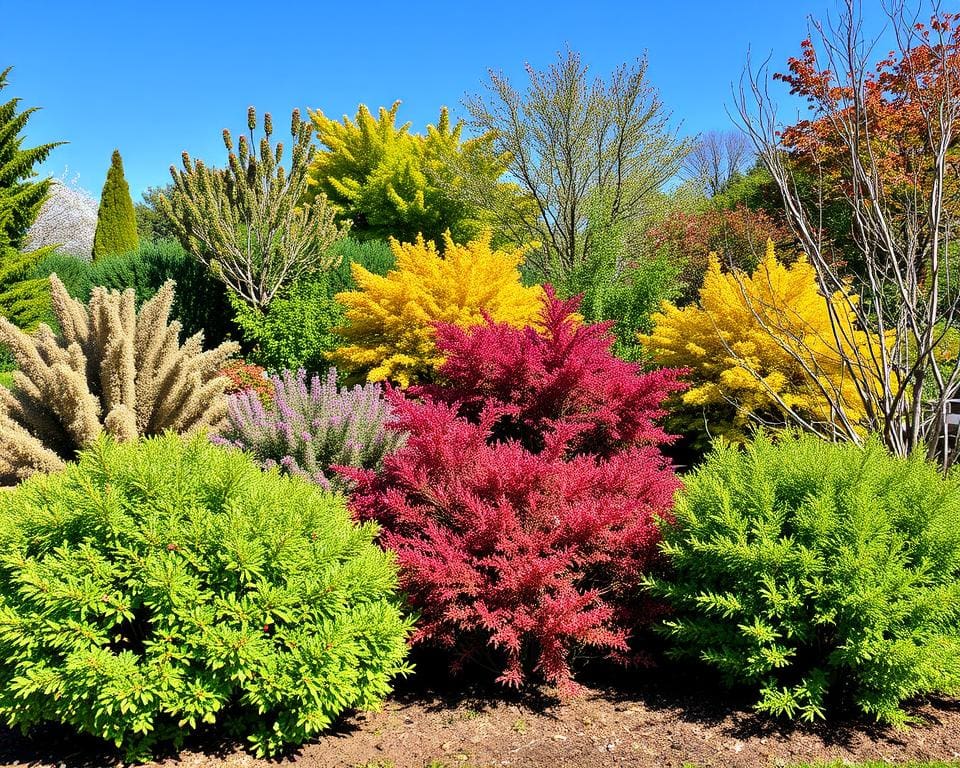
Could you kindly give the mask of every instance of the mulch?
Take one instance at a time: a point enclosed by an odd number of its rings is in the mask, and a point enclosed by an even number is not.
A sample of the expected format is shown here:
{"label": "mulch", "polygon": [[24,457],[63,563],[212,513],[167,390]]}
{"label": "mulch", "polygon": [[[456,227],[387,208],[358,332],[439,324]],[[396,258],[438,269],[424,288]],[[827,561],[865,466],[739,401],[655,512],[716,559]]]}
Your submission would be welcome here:
{"label": "mulch", "polygon": [[[359,767],[424,768],[434,761],[448,767],[595,768],[602,766],[716,766],[742,768],[816,762],[884,760],[895,763],[936,760],[960,762],[960,700],[934,697],[910,703],[909,712],[921,721],[904,730],[881,726],[863,717],[850,715],[811,725],[785,723],[752,713],[749,694],[725,692],[709,672],[663,667],[615,675],[608,673],[589,680],[582,698],[563,703],[548,698],[504,692],[457,680],[425,682],[417,677],[403,683],[379,713],[358,713],[344,718],[328,735],[274,761],[256,760],[238,744],[213,731],[193,738],[182,751],[151,765],[155,768],[262,768],[289,764],[301,768],[352,768]],[[97,768],[122,764],[117,754],[93,739],[74,737],[61,728],[48,727],[27,736],[0,730],[0,766],[35,766],[39,768]]]}

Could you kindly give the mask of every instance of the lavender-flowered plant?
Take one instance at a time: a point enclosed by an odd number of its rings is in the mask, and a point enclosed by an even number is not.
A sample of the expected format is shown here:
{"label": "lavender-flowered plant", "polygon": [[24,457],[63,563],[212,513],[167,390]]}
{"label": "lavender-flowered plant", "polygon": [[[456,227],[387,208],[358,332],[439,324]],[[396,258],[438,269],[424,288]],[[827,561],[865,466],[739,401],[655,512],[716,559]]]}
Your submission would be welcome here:
{"label": "lavender-flowered plant", "polygon": [[273,402],[265,405],[255,391],[246,390],[230,396],[228,422],[213,439],[216,443],[240,448],[254,455],[266,470],[278,465],[283,472],[308,479],[329,490],[347,490],[348,482],[330,469],[337,465],[378,469],[385,456],[397,449],[405,437],[385,427],[393,412],[383,396],[383,388],[378,384],[359,385],[349,388],[337,388],[337,371],[331,368],[324,379],[316,374],[309,378],[303,369],[296,372],[287,370],[269,377],[273,387]]}

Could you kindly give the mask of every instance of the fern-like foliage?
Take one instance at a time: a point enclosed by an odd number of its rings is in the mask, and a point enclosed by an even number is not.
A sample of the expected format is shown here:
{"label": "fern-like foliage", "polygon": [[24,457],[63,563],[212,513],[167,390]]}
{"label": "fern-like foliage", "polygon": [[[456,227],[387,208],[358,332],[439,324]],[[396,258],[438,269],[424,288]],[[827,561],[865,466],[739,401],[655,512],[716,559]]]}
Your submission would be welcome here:
{"label": "fern-like foliage", "polygon": [[54,471],[105,432],[122,441],[169,431],[186,432],[217,425],[227,414],[225,391],[230,380],[218,374],[225,361],[238,350],[236,343],[226,343],[204,352],[201,333],[180,344],[180,324],[167,322],[175,294],[170,281],[137,312],[134,291],[112,292],[96,287],[88,306],[72,298],[55,274],[50,279],[52,302],[60,333],[43,324],[30,336],[5,319],[0,317],[0,341],[9,348],[19,368],[13,375],[14,390],[0,389],[0,483],[12,484],[37,471]]}
{"label": "fern-like foliage", "polygon": [[102,437],[62,473],[36,476],[0,498],[0,713],[9,723],[25,728],[54,721],[114,742],[132,759],[145,758],[159,739],[178,743],[202,724],[223,720],[230,729],[246,734],[257,755],[274,754],[286,744],[299,744],[328,727],[347,707],[375,708],[390,689],[390,678],[403,671],[409,622],[401,617],[395,592],[396,570],[390,555],[373,545],[374,526],[353,524],[342,502],[310,483],[262,471],[243,453],[213,446],[201,435],[187,441],[171,434],[127,445]]}
{"label": "fern-like foliage", "polygon": [[609,325],[583,326],[575,315],[577,301],[560,301],[548,290],[537,329],[487,321],[466,331],[450,324],[437,326],[438,351],[446,358],[438,373],[441,384],[388,394],[396,414],[389,427],[409,433],[405,445],[384,460],[382,471],[340,469],[357,483],[351,502],[361,519],[373,518],[382,525],[381,543],[398,554],[403,588],[420,618],[415,639],[453,651],[454,670],[467,660],[492,656],[502,684],[519,686],[539,677],[557,686],[561,694],[575,693],[573,658],[584,650],[623,660],[631,656],[628,640],[632,629],[656,615],[639,593],[643,574],[657,555],[656,516],[668,515],[678,480],[656,444],[669,439],[656,424],[665,396],[679,388],[676,370],[648,372],[612,356]]}
{"label": "fern-like foliage", "polygon": [[698,658],[717,668],[730,683],[751,685],[760,691],[756,709],[780,716],[810,720],[829,716],[830,705],[853,705],[880,720],[900,725],[909,719],[900,703],[923,693],[960,691],[960,477],[943,478],[921,458],[892,458],[875,439],[864,448],[847,443],[826,443],[812,436],[783,434],[776,443],[761,434],[741,450],[726,444],[717,445],[702,468],[687,476],[674,510],[675,521],[662,524],[663,550],[670,560],[669,572],[651,582],[655,593],[671,603],[674,613],[662,626],[677,655]]}

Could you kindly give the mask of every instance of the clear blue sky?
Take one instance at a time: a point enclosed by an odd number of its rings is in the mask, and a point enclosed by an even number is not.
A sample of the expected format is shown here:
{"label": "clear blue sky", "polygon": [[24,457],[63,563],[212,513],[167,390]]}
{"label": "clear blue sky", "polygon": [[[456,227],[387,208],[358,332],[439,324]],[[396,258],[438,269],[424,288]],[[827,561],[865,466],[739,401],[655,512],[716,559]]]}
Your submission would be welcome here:
{"label": "clear blue sky", "polygon": [[[79,184],[98,197],[114,147],[120,149],[135,200],[146,186],[164,184],[183,150],[217,165],[224,162],[221,129],[242,129],[248,105],[272,112],[279,131],[294,107],[321,109],[330,116],[352,115],[361,101],[373,108],[402,99],[400,117],[422,130],[444,104],[462,116],[461,98],[482,88],[488,68],[502,70],[522,85],[524,61],[545,67],[565,45],[579,51],[594,72],[604,74],[617,64],[648,52],[650,78],[685,134],[730,127],[724,107],[731,102],[730,84],[738,79],[749,47],[759,59],[771,54],[778,65],[797,52],[807,27],[806,15],[837,11],[836,0],[770,4],[769,0],[575,0],[490,0],[468,3],[345,1],[287,2],[136,0],[0,0],[0,67],[15,66],[3,98],[19,95],[25,104],[42,106],[28,126],[29,142],[65,140],[42,169],[46,174],[79,176]],[[877,31],[882,23],[879,0],[864,0],[868,26]]]}

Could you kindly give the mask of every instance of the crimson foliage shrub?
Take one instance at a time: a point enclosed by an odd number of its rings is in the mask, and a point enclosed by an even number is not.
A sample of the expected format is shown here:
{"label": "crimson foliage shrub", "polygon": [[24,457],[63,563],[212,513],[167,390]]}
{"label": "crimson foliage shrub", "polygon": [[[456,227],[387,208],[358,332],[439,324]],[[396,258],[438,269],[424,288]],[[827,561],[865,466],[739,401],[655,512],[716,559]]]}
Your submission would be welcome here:
{"label": "crimson foliage shrub", "polygon": [[569,663],[573,651],[589,647],[621,660],[629,657],[628,639],[632,625],[653,615],[638,616],[640,583],[658,547],[656,517],[668,515],[677,479],[656,444],[669,439],[656,424],[663,400],[679,387],[677,370],[648,372],[612,357],[609,325],[583,325],[575,316],[577,301],[560,301],[548,290],[541,327],[520,329],[492,322],[467,330],[441,325],[436,341],[447,362],[440,368],[441,384],[389,394],[395,412],[391,428],[408,434],[407,443],[385,461],[381,472],[343,469],[356,484],[352,503],[358,516],[381,523],[381,544],[397,553],[403,589],[420,617],[414,641],[434,643],[454,651],[455,667],[486,649],[503,661],[499,682],[519,687],[532,673],[557,686],[562,696],[576,692]]}

